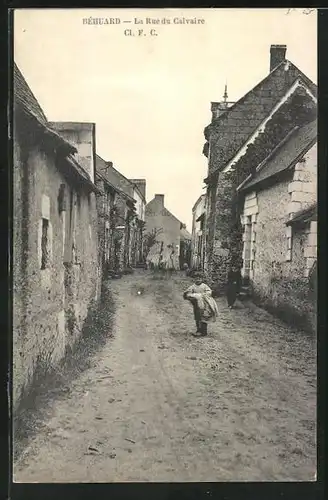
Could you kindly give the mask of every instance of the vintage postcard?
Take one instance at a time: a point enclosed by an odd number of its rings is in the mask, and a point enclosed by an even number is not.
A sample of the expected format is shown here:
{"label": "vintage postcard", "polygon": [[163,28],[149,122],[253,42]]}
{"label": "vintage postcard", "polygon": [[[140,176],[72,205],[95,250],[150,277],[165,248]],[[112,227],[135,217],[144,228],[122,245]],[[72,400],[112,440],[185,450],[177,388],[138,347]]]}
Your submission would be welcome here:
{"label": "vintage postcard", "polygon": [[317,9],[217,9],[18,9],[14,11],[13,102],[13,468],[14,482],[53,483],[291,481],[315,481],[317,468],[316,414],[317,188]]}

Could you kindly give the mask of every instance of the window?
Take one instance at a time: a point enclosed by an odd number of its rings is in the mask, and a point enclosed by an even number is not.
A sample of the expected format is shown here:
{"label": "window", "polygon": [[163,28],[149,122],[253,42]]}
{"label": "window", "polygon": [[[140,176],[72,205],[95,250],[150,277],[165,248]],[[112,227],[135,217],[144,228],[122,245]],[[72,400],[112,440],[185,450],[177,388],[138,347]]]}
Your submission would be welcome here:
{"label": "window", "polygon": [[41,270],[43,270],[47,268],[49,264],[49,247],[48,249],[49,243],[49,223],[48,219],[42,218],[42,226],[41,247]]}

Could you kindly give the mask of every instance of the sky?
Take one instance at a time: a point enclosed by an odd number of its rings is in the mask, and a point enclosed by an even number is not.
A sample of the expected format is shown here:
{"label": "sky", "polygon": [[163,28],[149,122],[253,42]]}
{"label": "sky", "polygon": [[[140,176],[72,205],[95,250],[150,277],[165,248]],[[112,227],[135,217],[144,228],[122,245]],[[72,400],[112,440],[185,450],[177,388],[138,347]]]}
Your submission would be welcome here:
{"label": "sky", "polygon": [[[96,122],[96,152],[107,161],[113,161],[115,167],[128,178],[147,178],[147,203],[157,193],[165,195],[165,206],[191,230],[192,207],[204,190],[203,180],[207,175],[207,160],[202,154],[204,141],[203,129],[211,120],[210,101],[221,101],[226,83],[229,101],[237,101],[268,74],[270,44],[287,44],[287,57],[317,84],[317,13],[304,14],[303,9],[221,9],[20,9],[15,11],[14,24],[14,59],[50,121]],[[120,24],[89,25],[82,22],[90,16],[103,19],[120,18]],[[174,24],[173,19],[204,19],[204,24]],[[170,24],[145,24],[147,19],[170,19]],[[125,29],[131,29],[135,36],[125,36]],[[155,29],[157,36],[148,34],[150,29]],[[136,25],[134,18],[145,22]],[[140,28],[144,30],[141,36],[137,36]]]}

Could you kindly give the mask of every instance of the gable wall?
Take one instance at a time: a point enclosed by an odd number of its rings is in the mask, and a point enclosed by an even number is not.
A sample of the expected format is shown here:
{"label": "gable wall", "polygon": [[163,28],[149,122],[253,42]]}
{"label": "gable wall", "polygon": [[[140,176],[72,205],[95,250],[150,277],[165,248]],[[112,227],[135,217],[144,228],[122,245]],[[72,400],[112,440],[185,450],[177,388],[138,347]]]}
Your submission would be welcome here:
{"label": "gable wall", "polygon": [[231,158],[260,124],[284,95],[288,89],[299,75],[299,71],[292,64],[286,72],[283,64],[264,82],[258,88],[254,89],[244,98],[242,103],[236,104],[235,108],[228,112],[226,117],[222,117],[217,124],[212,126],[212,131],[210,137],[210,153],[208,169],[208,176],[217,169],[222,169]]}

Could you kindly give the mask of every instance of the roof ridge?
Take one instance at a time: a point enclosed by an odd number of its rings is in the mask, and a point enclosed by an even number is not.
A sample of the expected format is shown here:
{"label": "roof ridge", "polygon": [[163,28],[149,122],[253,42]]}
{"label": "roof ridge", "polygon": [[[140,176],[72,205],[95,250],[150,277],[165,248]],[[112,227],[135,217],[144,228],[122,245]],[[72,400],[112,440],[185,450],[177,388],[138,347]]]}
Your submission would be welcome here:
{"label": "roof ridge", "polygon": [[164,208],[169,214],[171,216],[177,220],[181,225],[183,223],[170,211],[164,206]]}
{"label": "roof ridge", "polygon": [[284,60],[279,63],[276,67],[254,86],[247,92],[242,96],[229,108],[221,115],[213,121],[210,125],[217,123],[223,118],[227,116],[230,112],[234,110],[237,106],[243,100],[252,92],[270,77],[273,73],[277,71],[277,70],[281,65],[286,63],[286,61],[291,62],[287,60]]}
{"label": "roof ridge", "polygon": [[281,148],[290,138],[293,134],[297,132],[301,127],[297,125],[296,124],[283,138],[270,152],[264,160],[256,167],[255,174],[261,170],[265,165]]}
{"label": "roof ridge", "polygon": [[[271,110],[264,120],[254,128],[248,137],[244,141],[239,149],[233,153],[227,161],[225,166],[223,168],[223,172],[225,169],[230,164],[232,168],[240,159],[233,161],[245,147],[249,142],[254,135],[258,130],[260,135],[260,130],[265,122],[268,122],[269,118],[274,116],[277,111],[283,106],[286,101],[286,96],[290,97],[296,90],[298,85],[299,86],[305,85],[309,90],[312,96],[312,94],[308,84],[304,80],[299,74],[294,80],[292,84],[287,88],[284,95],[278,99],[271,109]],[[221,170],[218,168],[210,174],[205,180],[205,182],[216,175],[215,174]]]}
{"label": "roof ridge", "polygon": [[264,78],[253,87],[245,94],[239,99],[229,108],[221,115],[208,125],[209,127],[214,124],[218,123],[237,107],[240,102],[244,100],[249,94],[255,90],[267,80],[274,73],[284,64],[288,63],[292,65],[300,74],[299,76],[295,78],[295,82],[299,78],[303,79],[305,84],[308,86],[312,85],[317,88],[317,85],[308,77],[293,63],[289,59],[285,59],[278,64],[271,72],[267,74],[265,78]]}
{"label": "roof ridge", "polygon": [[[136,202],[136,200],[122,189],[117,186],[111,182],[104,176],[103,176],[106,182],[119,192],[122,193],[122,194],[135,202]],[[116,172],[122,177],[125,179],[125,176],[118,171],[118,170],[114,168],[112,163],[113,162],[104,160],[97,152],[96,155],[96,160],[97,162],[97,157],[107,165],[105,166],[112,168]],[[130,183],[131,185],[132,187],[132,183]]]}
{"label": "roof ridge", "polygon": [[260,171],[265,165],[279,150],[293,135],[307,127],[309,127],[312,123],[317,122],[317,118],[315,118],[315,119],[309,122],[302,125],[297,125],[292,128],[283,138],[271,151],[267,156],[256,168],[256,173]]}
{"label": "roof ridge", "polygon": [[106,164],[111,163],[111,165],[108,165],[114,170],[122,177],[131,184],[132,187],[133,184],[127,177],[114,167],[113,162],[105,162],[108,163]]}
{"label": "roof ridge", "polygon": [[315,87],[315,90],[317,90],[317,84],[316,84],[301,70],[291,61],[288,60],[288,61],[300,74],[300,78],[302,78],[306,84],[307,86],[311,86]]}
{"label": "roof ridge", "polygon": [[[238,186],[237,191],[244,191],[249,188],[255,186],[260,183],[267,178],[257,179],[257,175],[268,165],[268,162],[275,156],[273,155],[264,161],[262,168],[256,171],[254,175],[250,175]],[[287,170],[291,168],[297,164],[317,141],[317,137],[312,137],[311,139],[309,138],[305,145],[299,152],[279,173]],[[292,132],[288,136],[288,140],[291,140],[292,136],[296,136],[296,132],[304,129],[308,125],[313,123],[314,121],[307,123],[297,129],[295,127]],[[279,151],[288,141],[286,140],[281,142],[280,146],[275,153],[279,152]],[[272,177],[272,174],[268,177],[266,178]]]}
{"label": "roof ridge", "polygon": [[[17,90],[15,93],[15,85],[19,84],[20,83],[24,86],[26,91],[30,94],[30,96],[26,96],[33,99],[42,118],[48,124],[48,120],[38,100],[32,90],[23,74],[19,68],[16,62],[14,62],[14,97],[19,99],[22,103],[22,104],[26,106],[27,105],[17,93]],[[35,112],[28,107],[29,112],[30,112],[35,116],[36,116]],[[20,80],[21,82],[18,81]]]}

